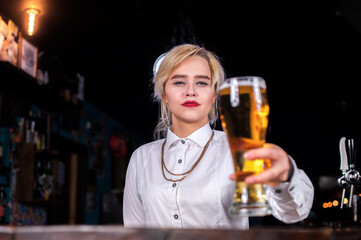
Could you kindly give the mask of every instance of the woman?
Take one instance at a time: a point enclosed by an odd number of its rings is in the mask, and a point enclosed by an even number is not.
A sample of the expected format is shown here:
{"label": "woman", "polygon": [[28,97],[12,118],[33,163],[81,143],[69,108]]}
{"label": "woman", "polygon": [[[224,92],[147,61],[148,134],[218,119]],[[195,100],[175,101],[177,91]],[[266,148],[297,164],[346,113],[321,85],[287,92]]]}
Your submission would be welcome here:
{"label": "woman", "polygon": [[[192,228],[231,228],[248,229],[248,218],[230,218],[228,210],[232,203],[235,182],[228,178],[234,171],[233,163],[227,140],[226,134],[222,131],[212,130],[211,125],[216,121],[217,113],[217,106],[216,102],[218,89],[224,78],[224,73],[216,55],[199,46],[188,44],[184,44],[175,47],[166,54],[154,78],[154,90],[156,99],[161,103],[161,117],[155,131],[158,138],[165,137],[144,145],[135,150],[132,156],[127,170],[123,210],[125,227]],[[296,167],[295,163],[282,148],[272,144],[266,144],[265,148],[253,149],[245,153],[248,159],[269,158],[272,162],[272,166],[261,174],[247,177],[245,181],[249,183],[264,183],[270,186],[265,190],[275,218],[287,223],[293,223],[306,218],[312,206],[314,192],[312,183],[304,172]]]}

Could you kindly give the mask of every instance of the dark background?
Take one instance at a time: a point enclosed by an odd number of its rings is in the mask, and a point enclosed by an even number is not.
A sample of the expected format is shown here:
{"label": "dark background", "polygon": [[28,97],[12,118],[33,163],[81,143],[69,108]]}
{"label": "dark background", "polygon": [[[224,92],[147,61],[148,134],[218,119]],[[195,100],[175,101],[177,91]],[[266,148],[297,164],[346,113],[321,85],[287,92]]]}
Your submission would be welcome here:
{"label": "dark background", "polygon": [[151,81],[153,64],[157,57],[175,45],[186,42],[204,46],[219,56],[228,76],[247,75],[258,75],[266,79],[271,110],[268,140],[283,147],[309,175],[314,182],[322,175],[340,176],[338,143],[342,136],[355,139],[356,148],[360,149],[360,124],[359,89],[361,77],[361,4],[358,0],[331,1],[215,1],[157,1],[135,0],[118,1],[104,0],[54,0],[50,1],[0,0],[0,10],[16,22],[23,31],[23,10],[30,4],[37,4],[41,12],[39,19],[38,31],[29,41],[56,60],[57,65],[67,71],[80,72],[85,78],[85,99],[94,104],[143,136],[146,141],[151,141],[153,130],[157,122],[158,106],[152,99]]}

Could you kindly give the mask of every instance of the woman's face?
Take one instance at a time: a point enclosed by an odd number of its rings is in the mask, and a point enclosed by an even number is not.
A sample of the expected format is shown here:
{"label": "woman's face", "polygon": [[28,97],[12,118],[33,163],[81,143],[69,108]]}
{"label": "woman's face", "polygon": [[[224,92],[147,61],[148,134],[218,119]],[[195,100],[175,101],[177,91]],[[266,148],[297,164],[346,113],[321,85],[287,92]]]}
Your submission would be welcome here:
{"label": "woman's face", "polygon": [[172,114],[172,119],[173,125],[181,123],[195,123],[201,125],[208,123],[208,114],[211,110],[212,104],[215,100],[217,94],[212,84],[211,73],[208,63],[203,57],[197,56],[192,56],[183,61],[171,74],[165,85],[165,100],[169,107]]}

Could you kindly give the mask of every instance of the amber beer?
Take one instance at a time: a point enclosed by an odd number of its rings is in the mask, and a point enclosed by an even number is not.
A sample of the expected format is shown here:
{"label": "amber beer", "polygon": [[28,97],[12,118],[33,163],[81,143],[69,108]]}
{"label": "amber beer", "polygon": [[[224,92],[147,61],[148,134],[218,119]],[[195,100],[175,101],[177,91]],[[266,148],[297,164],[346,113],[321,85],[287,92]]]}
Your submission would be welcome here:
{"label": "amber beer", "polygon": [[220,115],[222,126],[227,135],[234,163],[236,187],[234,195],[233,205],[230,210],[231,216],[265,216],[271,213],[262,184],[247,185],[244,181],[245,177],[254,174],[262,172],[265,166],[265,162],[263,159],[249,160],[243,158],[243,153],[248,150],[254,148],[262,147],[265,142],[268,123],[269,106],[267,100],[266,83],[261,77],[238,77],[227,79],[220,88]]}

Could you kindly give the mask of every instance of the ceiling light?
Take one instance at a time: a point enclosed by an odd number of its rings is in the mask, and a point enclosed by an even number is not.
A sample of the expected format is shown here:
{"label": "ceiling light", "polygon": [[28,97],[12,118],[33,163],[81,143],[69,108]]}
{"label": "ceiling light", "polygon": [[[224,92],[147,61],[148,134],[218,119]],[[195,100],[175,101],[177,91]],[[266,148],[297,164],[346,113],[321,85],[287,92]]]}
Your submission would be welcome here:
{"label": "ceiling light", "polygon": [[32,36],[34,34],[36,26],[37,19],[37,15],[41,12],[37,9],[33,8],[28,8],[25,10],[27,19],[26,18],[27,26],[27,32],[29,36]]}

